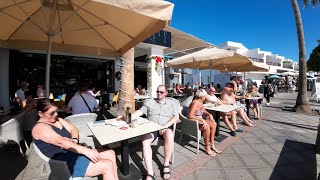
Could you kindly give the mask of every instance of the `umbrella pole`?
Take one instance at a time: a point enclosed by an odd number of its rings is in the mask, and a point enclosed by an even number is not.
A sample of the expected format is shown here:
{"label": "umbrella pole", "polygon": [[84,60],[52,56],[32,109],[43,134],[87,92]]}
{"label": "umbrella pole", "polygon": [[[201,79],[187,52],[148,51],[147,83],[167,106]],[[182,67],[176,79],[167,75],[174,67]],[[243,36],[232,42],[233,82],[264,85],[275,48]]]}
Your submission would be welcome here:
{"label": "umbrella pole", "polygon": [[243,84],[244,88],[243,86],[244,91],[246,91],[247,86],[245,82],[246,82],[245,75],[245,71],[244,73]]}
{"label": "umbrella pole", "polygon": [[51,44],[52,36],[50,35],[48,35],[48,50],[46,58],[46,67],[45,82],[45,97],[47,98],[49,97],[49,93],[50,77],[50,68],[51,52]]}
{"label": "umbrella pole", "polygon": [[211,84],[211,80],[212,66],[212,62],[210,60],[210,73],[209,84]]}

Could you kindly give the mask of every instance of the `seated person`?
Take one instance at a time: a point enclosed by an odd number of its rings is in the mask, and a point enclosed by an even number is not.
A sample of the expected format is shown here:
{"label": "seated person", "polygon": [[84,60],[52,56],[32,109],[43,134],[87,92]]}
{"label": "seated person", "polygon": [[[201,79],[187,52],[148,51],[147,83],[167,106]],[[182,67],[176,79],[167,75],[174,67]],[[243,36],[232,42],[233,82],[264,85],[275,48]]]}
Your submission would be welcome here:
{"label": "seated person", "polygon": [[74,95],[69,102],[67,108],[67,112],[72,112],[72,114],[73,114],[92,113],[94,110],[98,105],[98,101],[92,95],[87,92],[87,87],[86,83],[81,83],[79,89],[79,93]]}
{"label": "seated person", "polygon": [[38,114],[40,118],[34,127],[32,131],[33,142],[45,156],[52,159],[65,161],[72,176],[73,177],[96,176],[101,174],[104,179],[118,180],[116,160],[115,154],[113,150],[102,150],[90,149],[84,146],[78,145],[79,134],[78,129],[68,122],[57,116],[57,108],[47,99],[42,99],[37,104]]}
{"label": "seated person", "polygon": [[199,83],[198,82],[194,82],[196,83],[194,84],[192,89],[194,90],[192,91],[196,91],[200,89]]}
{"label": "seated person", "polygon": [[[253,126],[252,122],[249,118],[245,112],[246,106],[236,101],[236,99],[244,98],[241,96],[236,96],[234,93],[236,88],[233,87],[236,86],[235,82],[228,82],[226,86],[221,92],[221,98],[224,104],[229,104],[236,105],[240,107],[236,111],[239,116],[244,122],[244,124],[251,127]],[[235,130],[237,132],[242,132],[244,131],[237,128],[236,122],[233,122],[233,128],[230,127],[232,126],[229,126],[227,121],[224,122],[228,125],[227,126],[231,129],[231,131]]]}
{"label": "seated person", "polygon": [[24,108],[26,105],[26,101],[24,93],[28,90],[28,88],[27,90],[29,84],[27,82],[23,82],[20,84],[20,88],[15,92],[15,102],[20,105],[21,108]]}
{"label": "seated person", "polygon": [[181,85],[180,84],[176,84],[176,92],[182,94],[183,92],[181,89]]}
{"label": "seated person", "polygon": [[192,96],[192,92],[193,94],[192,90],[188,84],[186,84],[184,90],[183,88],[183,93],[187,95],[188,96]]}
{"label": "seated person", "polygon": [[144,92],[141,85],[138,85],[136,89],[135,90],[135,95],[145,95],[146,94],[144,89]]}
{"label": "seated person", "polygon": [[37,97],[40,98],[44,98],[45,96],[45,92],[43,84],[38,84],[37,87]]}
{"label": "seated person", "polygon": [[213,103],[216,103],[217,105],[221,105],[224,103],[217,97],[216,97],[214,93],[215,93],[215,89],[212,85],[209,89],[209,93],[206,97],[206,101]]}
{"label": "seated person", "polygon": [[[203,103],[206,99],[207,94],[205,90],[201,89],[197,90],[195,94],[194,99],[189,106],[188,111],[187,117],[191,120],[194,120],[199,122],[199,127],[201,132],[202,132],[205,143],[205,150],[208,155],[212,156],[216,156],[216,153],[221,153],[221,151],[216,148],[214,144],[214,139],[217,125],[212,115],[204,109]],[[214,150],[215,152],[211,151]]]}
{"label": "seated person", "polygon": [[161,130],[157,132],[147,134],[142,136],[142,146],[143,156],[145,161],[147,172],[148,173],[146,179],[155,179],[155,176],[152,165],[152,153],[151,144],[157,137],[162,136],[164,139],[164,154],[163,175],[163,179],[170,179],[171,176],[170,171],[169,163],[172,154],[174,142],[174,134],[172,130],[172,125],[179,120],[179,114],[178,110],[180,105],[179,101],[171,98],[166,98],[167,94],[168,94],[165,85],[159,85],[156,92],[158,97],[154,99],[149,99],[145,101],[144,105],[138,110],[132,113],[132,118],[138,117],[144,114],[146,115],[148,120],[152,121],[166,127],[166,129]]}
{"label": "seated person", "polygon": [[[260,104],[258,99],[252,99],[254,100],[250,100],[249,105],[250,103],[250,108],[253,110],[255,119],[260,119],[261,117],[260,118],[260,113],[259,104]],[[259,97],[263,98],[262,97],[259,93],[257,87],[255,85],[251,85],[251,86],[249,90],[246,95],[248,97]]]}
{"label": "seated person", "polygon": [[35,101],[33,97],[33,94],[31,90],[27,90],[24,94],[25,94],[26,100],[26,105],[23,109],[24,112],[29,112],[33,110],[34,108],[35,110]]}
{"label": "seated person", "polygon": [[221,92],[221,85],[219,84],[217,84],[215,88],[216,92],[219,93]]}
{"label": "seated person", "polygon": [[96,89],[95,90],[95,85],[96,84],[92,83],[88,86],[87,91],[87,93],[93,96],[94,97],[99,96],[100,95],[100,91],[98,91],[95,93],[94,93]]}

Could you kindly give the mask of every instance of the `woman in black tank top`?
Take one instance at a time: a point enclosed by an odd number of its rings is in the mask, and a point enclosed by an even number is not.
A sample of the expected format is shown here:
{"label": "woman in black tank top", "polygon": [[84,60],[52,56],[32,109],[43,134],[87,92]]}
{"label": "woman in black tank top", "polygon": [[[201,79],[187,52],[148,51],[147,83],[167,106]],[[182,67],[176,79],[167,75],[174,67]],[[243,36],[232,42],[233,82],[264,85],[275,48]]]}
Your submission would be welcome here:
{"label": "woman in black tank top", "polygon": [[77,128],[71,124],[57,116],[57,107],[51,104],[48,99],[43,99],[38,102],[37,105],[38,114],[40,118],[32,131],[32,135],[34,143],[44,155],[50,158],[63,161],[67,163],[70,172],[73,177],[96,176],[102,174],[103,179],[112,179],[117,180],[118,178],[115,154],[113,150],[102,150],[90,149],[86,147],[78,145],[78,141],[79,133]]}

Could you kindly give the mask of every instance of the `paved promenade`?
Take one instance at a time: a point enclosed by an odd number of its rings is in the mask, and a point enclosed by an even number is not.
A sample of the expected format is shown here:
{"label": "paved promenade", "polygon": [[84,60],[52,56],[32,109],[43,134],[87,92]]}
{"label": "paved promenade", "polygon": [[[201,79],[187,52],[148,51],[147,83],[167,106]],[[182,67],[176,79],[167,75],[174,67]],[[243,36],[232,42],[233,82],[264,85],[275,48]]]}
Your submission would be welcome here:
{"label": "paved promenade", "polygon": [[[175,163],[171,166],[172,174],[172,179],[194,180],[207,179],[227,179],[225,180],[251,179],[318,179],[320,168],[320,155],[316,155],[314,151],[314,145],[316,138],[319,115],[312,115],[300,114],[282,110],[283,105],[289,106],[294,104],[296,93],[287,94],[282,92],[271,99],[271,105],[263,107],[263,119],[256,121],[256,126],[252,128],[245,127],[239,123],[240,128],[246,129],[244,133],[240,133],[235,137],[230,137],[229,132],[222,123],[221,133],[229,136],[224,142],[216,144],[218,148],[223,149],[223,153],[214,158],[204,154],[202,141],[199,155],[196,154],[196,144],[194,139],[184,135],[182,141],[179,145],[178,141],[180,134],[179,130],[176,131],[175,158]],[[0,151],[0,164],[1,168],[0,179],[13,179],[24,172],[22,170],[26,163],[26,159],[15,155],[15,153]],[[141,179],[146,172],[142,161],[141,144],[140,142],[130,144],[130,175],[124,178],[120,174],[120,179]],[[161,175],[163,158],[163,147],[153,150],[160,153],[154,153],[154,166],[155,172],[160,180]],[[314,99],[311,99],[311,105],[315,108],[320,108],[320,103],[316,103]],[[13,170],[12,167],[18,167]],[[116,149],[118,153],[120,149]]]}

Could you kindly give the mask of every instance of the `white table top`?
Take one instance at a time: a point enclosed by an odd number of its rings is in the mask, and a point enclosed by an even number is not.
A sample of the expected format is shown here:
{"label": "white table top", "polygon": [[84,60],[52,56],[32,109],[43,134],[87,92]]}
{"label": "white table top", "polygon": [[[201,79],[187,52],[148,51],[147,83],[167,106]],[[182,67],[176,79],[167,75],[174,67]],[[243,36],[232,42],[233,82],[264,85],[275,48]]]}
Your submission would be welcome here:
{"label": "white table top", "polygon": [[239,106],[233,105],[227,105],[225,104],[217,106],[213,106],[212,104],[204,104],[204,108],[210,110],[217,111],[225,113],[235,110],[239,108]]}
{"label": "white table top", "polygon": [[262,97],[248,97],[244,99],[252,100],[255,100],[262,99]]}
{"label": "white table top", "polygon": [[117,127],[110,125],[93,125],[93,122],[86,123],[101,145],[104,145],[124,140],[150,133],[156,131],[158,131],[165,128],[165,127],[151,121],[147,120],[149,122],[142,124],[137,124],[137,127],[133,128],[128,127],[126,130],[118,129],[121,127]]}
{"label": "white table top", "polygon": [[145,95],[135,95],[134,98],[136,100],[147,99],[151,99],[152,97]]}

